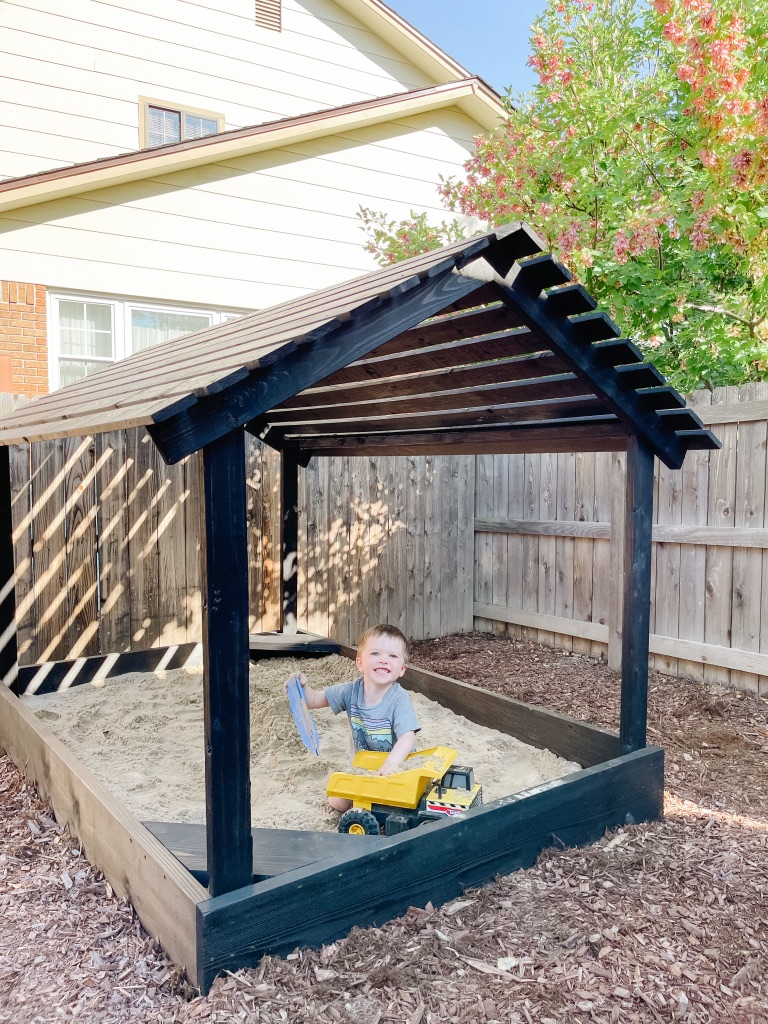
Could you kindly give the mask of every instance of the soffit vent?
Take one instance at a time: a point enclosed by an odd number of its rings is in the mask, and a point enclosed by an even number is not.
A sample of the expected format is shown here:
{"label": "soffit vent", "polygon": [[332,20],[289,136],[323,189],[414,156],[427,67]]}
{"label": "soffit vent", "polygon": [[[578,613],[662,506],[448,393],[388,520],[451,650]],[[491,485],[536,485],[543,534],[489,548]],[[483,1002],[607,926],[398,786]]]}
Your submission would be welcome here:
{"label": "soffit vent", "polygon": [[281,12],[282,0],[255,0],[255,24],[260,27],[277,31],[281,31]]}

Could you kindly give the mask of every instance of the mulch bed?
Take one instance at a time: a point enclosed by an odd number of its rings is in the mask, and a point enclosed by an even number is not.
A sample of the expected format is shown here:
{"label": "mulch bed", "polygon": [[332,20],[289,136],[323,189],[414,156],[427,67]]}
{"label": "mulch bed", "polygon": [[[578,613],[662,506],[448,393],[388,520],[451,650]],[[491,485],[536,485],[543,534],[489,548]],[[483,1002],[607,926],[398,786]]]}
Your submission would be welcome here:
{"label": "mulch bed", "polygon": [[[441,908],[411,908],[405,916],[378,929],[361,929],[322,950],[300,950],[285,959],[264,958],[258,968],[221,976],[207,997],[196,994],[142,929],[129,906],[119,901],[6,757],[0,757],[0,922],[0,1023],[19,1024],[73,1021],[95,1024],[265,1021],[430,1024],[497,1021],[501,1024],[578,1024],[638,1022],[761,1024],[768,1021],[768,698],[731,690],[717,691],[696,682],[651,674],[648,735],[667,750],[666,821],[620,829],[589,848],[546,850],[532,869],[504,877]],[[600,662],[505,636],[471,634],[415,644],[414,664],[612,728],[617,727],[619,678]]]}

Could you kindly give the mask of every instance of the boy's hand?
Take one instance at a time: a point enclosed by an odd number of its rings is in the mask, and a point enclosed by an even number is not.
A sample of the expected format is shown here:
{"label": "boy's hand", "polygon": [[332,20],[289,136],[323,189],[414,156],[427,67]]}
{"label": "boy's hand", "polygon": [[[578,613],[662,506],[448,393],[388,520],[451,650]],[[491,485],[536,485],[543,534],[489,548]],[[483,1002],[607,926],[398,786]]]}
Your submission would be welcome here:
{"label": "boy's hand", "polygon": [[376,774],[383,776],[389,776],[401,772],[403,769],[402,763],[397,761],[391,761],[387,760],[381,767]]}

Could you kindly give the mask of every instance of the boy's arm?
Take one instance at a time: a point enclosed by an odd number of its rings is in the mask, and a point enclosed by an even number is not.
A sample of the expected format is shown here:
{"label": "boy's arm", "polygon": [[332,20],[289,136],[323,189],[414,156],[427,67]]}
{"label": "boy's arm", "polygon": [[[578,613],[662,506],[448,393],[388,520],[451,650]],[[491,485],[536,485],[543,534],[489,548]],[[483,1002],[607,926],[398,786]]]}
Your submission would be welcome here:
{"label": "boy's arm", "polygon": [[316,709],[330,706],[329,705],[325,692],[312,689],[308,684],[307,678],[303,674],[299,674],[297,678],[303,689],[308,709]]}
{"label": "boy's arm", "polygon": [[379,770],[378,774],[382,776],[387,776],[399,772],[402,768],[402,763],[409,754],[413,751],[415,740],[415,731],[409,731],[400,736],[393,746],[391,751]]}

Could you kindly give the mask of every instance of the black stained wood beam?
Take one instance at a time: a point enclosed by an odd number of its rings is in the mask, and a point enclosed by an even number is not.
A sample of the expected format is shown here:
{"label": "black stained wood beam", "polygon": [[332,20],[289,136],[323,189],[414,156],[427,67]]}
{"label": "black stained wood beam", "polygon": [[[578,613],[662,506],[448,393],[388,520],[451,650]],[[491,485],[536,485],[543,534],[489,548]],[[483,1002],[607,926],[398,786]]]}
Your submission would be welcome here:
{"label": "black stained wood beam", "polygon": [[3,445],[0,449],[0,685],[12,686],[16,679],[18,668],[15,588],[15,577],[10,466],[10,449]]}
{"label": "black stained wood beam", "polygon": [[10,689],[18,695],[28,694],[40,695],[51,693],[100,680],[136,672],[145,673],[167,671],[183,667],[191,661],[198,663],[201,656],[201,645],[196,643],[186,643],[139,651],[133,651],[53,662],[47,662],[19,667],[17,679]]}
{"label": "black stained wood beam", "polygon": [[298,629],[298,517],[299,495],[299,468],[298,453],[294,450],[282,450],[281,457],[280,499],[281,503],[280,538],[281,562],[281,593],[280,630],[287,634],[296,634]]}
{"label": "black stained wood beam", "polygon": [[682,395],[673,388],[667,385],[664,386],[644,388],[638,390],[638,396],[647,407],[656,410],[684,408],[686,403]]}
{"label": "black stained wood beam", "polygon": [[377,926],[407,910],[408,906],[439,905],[502,874],[531,866],[544,848],[582,845],[600,839],[607,830],[635,822],[658,820],[663,814],[663,750],[651,747],[553,781],[539,789],[508,796],[450,820],[422,826],[363,849],[350,840],[348,855],[331,858],[248,887],[228,898],[208,900],[197,905],[198,941],[197,979],[205,992],[219,972],[255,965],[263,955],[285,955],[299,946],[317,946],[335,940],[354,927]]}
{"label": "black stained wood beam", "polygon": [[458,298],[478,293],[485,285],[481,279],[471,276],[471,269],[461,272],[443,262],[424,275],[406,280],[382,297],[369,301],[355,311],[348,320],[332,322],[308,334],[294,349],[284,352],[268,366],[252,369],[247,378],[216,395],[201,396],[194,405],[149,426],[148,430],[166,462],[174,463],[228,432],[246,424],[298,392],[306,389],[347,364],[371,351],[391,338],[443,310]]}
{"label": "black stained wood beam", "polygon": [[200,460],[201,490],[204,496],[201,546],[203,614],[205,761],[207,848],[211,895],[221,895],[250,883],[252,876],[249,716],[248,560],[246,528],[246,490],[243,430],[237,429],[204,446]]}
{"label": "black stained wood beam", "polygon": [[529,423],[557,420],[562,424],[571,420],[582,420],[588,417],[603,417],[610,415],[604,403],[592,396],[577,396],[553,399],[547,402],[528,402],[517,405],[485,406],[475,409],[463,407],[448,408],[432,413],[402,411],[399,415],[389,414],[363,419],[344,420],[334,419],[297,424],[275,425],[267,436],[276,442],[279,437],[283,438],[274,447],[282,448],[286,439],[292,444],[303,438],[396,432],[429,430]]}
{"label": "black stained wood beam", "polygon": [[504,332],[428,348],[409,351],[401,354],[356,362],[318,383],[320,388],[327,388],[339,385],[373,381],[395,376],[464,367],[492,360],[499,360],[542,352],[541,344],[526,327],[517,330]]}
{"label": "black stained wood beam", "polygon": [[558,756],[578,763],[583,767],[591,767],[619,756],[619,738],[615,733],[559,713],[531,705],[504,695],[493,693],[478,687],[440,675],[409,666],[402,681],[407,689],[419,693],[475,723],[512,736],[534,747],[550,750]]}
{"label": "black stained wood beam", "polygon": [[634,436],[629,443],[627,451],[625,531],[624,544],[624,580],[621,679],[620,746],[623,755],[646,747],[652,537],[654,470],[654,457],[650,448]]}
{"label": "black stained wood beam", "polygon": [[[603,327],[602,340],[607,340],[618,332],[608,318],[587,314],[589,327],[585,328],[586,318],[581,318],[581,325],[549,311],[545,283],[560,274],[567,275],[567,270],[556,265],[548,277],[544,267],[545,257],[522,262],[515,266],[506,278],[498,277],[497,282],[498,291],[520,314],[528,326],[556,351],[583,380],[590,382],[594,390],[623,423],[628,433],[635,434],[670,468],[677,469],[682,465],[687,448],[685,443],[661,421],[655,411],[644,406],[636,391],[621,387],[615,369],[600,364],[591,343]],[[501,274],[504,264],[497,261],[491,249],[486,255],[487,262]],[[583,341],[585,330],[590,341]]]}
{"label": "black stained wood beam", "polygon": [[582,285],[574,283],[563,284],[548,291],[548,307],[552,313],[563,316],[575,315],[595,310],[598,304]]}
{"label": "black stained wood beam", "polygon": [[[550,399],[591,394],[587,385],[573,374],[568,372],[549,376],[524,375],[522,379],[489,383],[480,389],[475,385],[464,388],[462,379],[444,381],[446,385],[455,384],[455,388],[439,387],[440,381],[434,381],[435,391],[429,391],[424,383],[421,390],[406,389],[404,393],[371,401],[358,401],[347,403],[340,400],[331,404],[293,408],[284,407],[271,411],[263,419],[272,425],[319,421],[364,419],[374,416],[407,414],[416,411],[423,412],[454,408],[485,408],[502,404],[519,403],[536,400],[543,404]],[[554,367],[544,356],[536,368],[546,372]]]}
{"label": "black stained wood beam", "polygon": [[370,353],[370,358],[391,357],[395,355],[421,348],[461,341],[497,332],[521,329],[522,325],[519,318],[512,309],[494,295],[495,301],[490,305],[450,315],[440,315],[391,339]]}
{"label": "black stained wood beam", "polygon": [[614,366],[635,363],[640,363],[644,361],[643,355],[639,348],[628,339],[620,338],[598,342],[594,344],[593,349],[599,365],[604,366]]}
{"label": "black stained wood beam", "polygon": [[427,431],[298,439],[296,446],[305,456],[459,454],[514,454],[542,452],[618,451],[626,449],[628,434],[625,427],[612,415],[593,418],[581,423],[572,421],[516,426]]}
{"label": "black stained wood beam", "polygon": [[473,309],[485,305],[498,299],[497,294],[491,285],[484,284],[477,292],[474,296],[464,295],[452,300],[449,304],[441,309],[440,312],[445,314]]}
{"label": "black stained wood beam", "polygon": [[634,363],[623,365],[618,365],[613,368],[619,387],[626,391],[630,390],[635,391],[642,389],[664,386],[666,382],[663,376],[657,368],[651,364],[645,363]]}

